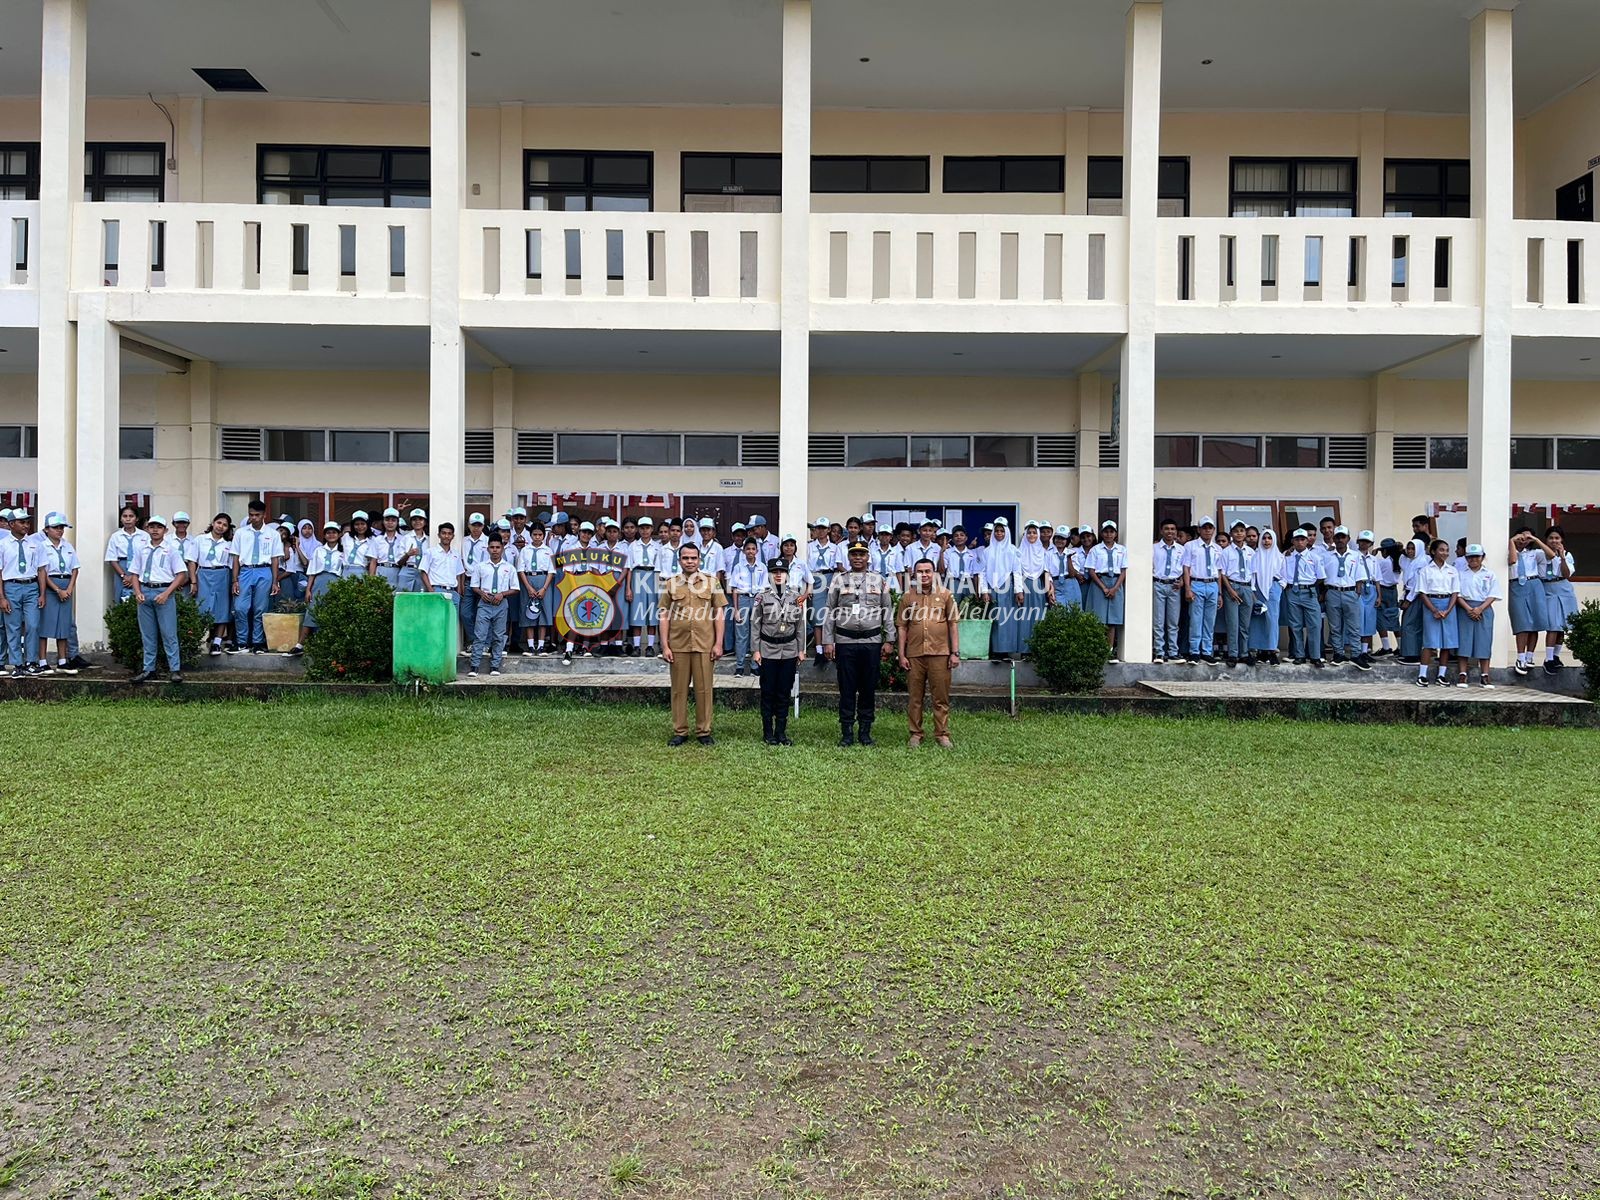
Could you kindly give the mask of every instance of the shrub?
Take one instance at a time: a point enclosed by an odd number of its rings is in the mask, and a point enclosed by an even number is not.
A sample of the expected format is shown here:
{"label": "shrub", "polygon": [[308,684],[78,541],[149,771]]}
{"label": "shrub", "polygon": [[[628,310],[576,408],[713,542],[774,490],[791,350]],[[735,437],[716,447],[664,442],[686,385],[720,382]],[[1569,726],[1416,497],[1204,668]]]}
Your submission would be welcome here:
{"label": "shrub", "polygon": [[1600,601],[1586,600],[1578,611],[1569,618],[1566,641],[1574,656],[1584,664],[1586,688],[1589,700],[1600,703]]}
{"label": "shrub", "polygon": [[900,667],[897,653],[893,653],[888,659],[881,661],[880,666],[879,690],[905,692],[908,686],[908,671]]}
{"label": "shrub", "polygon": [[[113,656],[118,663],[135,672],[143,668],[143,646],[138,624],[137,605],[131,598],[108,608],[106,613],[107,641]],[[204,655],[204,643],[210,627],[194,599],[183,593],[178,593],[172,599],[177,605],[179,654],[184,663],[191,666]],[[171,671],[164,650],[159,648],[158,640],[157,665],[159,669]]]}
{"label": "shrub", "polygon": [[379,576],[362,575],[335,581],[317,600],[315,615],[317,627],[306,644],[304,658],[307,679],[335,681],[383,681],[391,678],[393,647],[393,593],[387,582]]}
{"label": "shrub", "polygon": [[1081,693],[1094,691],[1102,687],[1105,667],[1111,655],[1104,626],[1091,614],[1075,607],[1058,605],[1051,607],[1035,626],[1030,638],[1029,649],[1035,669],[1050,689],[1058,693]]}

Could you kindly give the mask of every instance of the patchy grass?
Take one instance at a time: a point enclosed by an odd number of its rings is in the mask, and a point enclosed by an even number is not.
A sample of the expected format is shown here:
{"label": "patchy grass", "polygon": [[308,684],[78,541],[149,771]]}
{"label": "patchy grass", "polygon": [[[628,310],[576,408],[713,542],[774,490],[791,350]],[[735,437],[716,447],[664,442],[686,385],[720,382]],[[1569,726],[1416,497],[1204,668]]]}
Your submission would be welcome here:
{"label": "patchy grass", "polygon": [[1057,717],[957,716],[958,752],[835,749],[829,714],[808,711],[788,752],[759,745],[754,714],[719,714],[719,746],[668,750],[663,711],[557,703],[308,699],[277,704],[4,706],[14,746],[0,769],[0,1196],[542,1197],[546,1196],[1600,1196],[1599,763],[1588,731],[1425,729]]}

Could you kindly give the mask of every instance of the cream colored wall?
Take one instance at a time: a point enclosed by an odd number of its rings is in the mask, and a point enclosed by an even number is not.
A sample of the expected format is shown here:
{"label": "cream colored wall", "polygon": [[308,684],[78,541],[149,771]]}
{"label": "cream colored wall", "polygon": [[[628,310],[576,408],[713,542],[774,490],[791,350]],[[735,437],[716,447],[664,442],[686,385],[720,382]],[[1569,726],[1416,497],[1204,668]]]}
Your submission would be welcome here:
{"label": "cream colored wall", "polygon": [[1600,76],[1596,76],[1519,123],[1517,132],[1521,178],[1519,215],[1532,219],[1554,219],[1556,189],[1589,171],[1588,160],[1600,154]]}

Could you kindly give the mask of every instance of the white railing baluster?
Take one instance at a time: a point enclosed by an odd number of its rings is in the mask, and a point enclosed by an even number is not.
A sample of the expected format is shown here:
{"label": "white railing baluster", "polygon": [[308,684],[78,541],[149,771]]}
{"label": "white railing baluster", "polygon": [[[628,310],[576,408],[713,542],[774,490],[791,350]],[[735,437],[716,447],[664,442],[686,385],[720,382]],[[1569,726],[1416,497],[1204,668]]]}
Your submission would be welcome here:
{"label": "white railing baluster", "polygon": [[1002,282],[1002,250],[1001,233],[998,228],[985,222],[976,231],[976,248],[974,286],[974,299],[978,302],[996,303],[1000,299]]}
{"label": "white railing baluster", "polygon": [[908,220],[894,222],[889,231],[888,298],[896,302],[916,300],[917,282],[918,228]]}
{"label": "white railing baluster", "polygon": [[623,230],[623,278],[622,293],[625,298],[640,299],[648,297],[649,285],[649,235],[642,225],[631,224]]}
{"label": "white railing baluster", "polygon": [[290,290],[292,281],[293,249],[292,209],[288,207],[264,206],[260,216],[260,290],[273,293],[284,293]]}
{"label": "white railing baluster", "polygon": [[1016,297],[1018,302],[1039,303],[1044,300],[1045,263],[1045,232],[1041,226],[1031,225],[1017,232]]}
{"label": "white railing baluster", "polygon": [[740,236],[738,228],[729,222],[706,222],[708,299],[737,299],[740,295]]}

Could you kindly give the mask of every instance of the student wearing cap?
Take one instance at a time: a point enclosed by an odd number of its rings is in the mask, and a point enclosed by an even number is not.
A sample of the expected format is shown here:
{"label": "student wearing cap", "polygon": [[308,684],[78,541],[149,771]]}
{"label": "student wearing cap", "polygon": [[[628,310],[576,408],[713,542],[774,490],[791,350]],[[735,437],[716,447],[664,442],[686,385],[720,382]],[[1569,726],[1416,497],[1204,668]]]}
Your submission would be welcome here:
{"label": "student wearing cap", "polygon": [[1400,595],[1402,548],[1394,538],[1384,538],[1372,560],[1371,577],[1376,585],[1377,632],[1376,639],[1379,644],[1375,651],[1375,657],[1396,654],[1397,646],[1391,643],[1400,633],[1402,626]]}
{"label": "student wearing cap", "polygon": [[921,561],[931,561],[937,574],[942,564],[942,551],[936,540],[937,523],[925,518],[918,526],[916,540],[903,550],[900,557],[898,578],[899,590],[906,590],[917,563]]}
{"label": "student wearing cap", "polygon": [[958,524],[952,529],[952,541],[950,547],[945,550],[943,560],[947,587],[955,598],[959,607],[969,610],[978,603],[981,594],[978,557],[976,551],[968,543],[968,536],[964,525]]}
{"label": "student wearing cap", "polygon": [[[460,541],[459,549],[464,577],[469,580],[473,569],[479,561],[488,559],[488,536],[485,530],[485,514],[475,511],[468,515],[468,535]],[[460,594],[460,615],[463,634],[461,655],[470,655],[470,646],[475,635],[477,598],[476,592],[470,585],[464,584]]]}
{"label": "student wearing cap", "polygon": [[1423,606],[1412,601],[1417,574],[1429,561],[1427,537],[1414,537],[1403,547],[1400,568],[1401,574],[1400,591],[1402,615],[1400,635],[1401,661],[1415,665],[1421,661],[1423,634]]}
{"label": "student wearing cap", "polygon": [[1569,618],[1578,612],[1578,603],[1572,580],[1575,570],[1575,558],[1565,548],[1564,531],[1560,525],[1550,525],[1546,531],[1544,541],[1549,553],[1545,566],[1543,580],[1546,608],[1546,646],[1544,668],[1547,674],[1556,675],[1564,665],[1559,656],[1562,647]]}
{"label": "student wearing cap", "polygon": [[491,676],[498,676],[502,667],[507,630],[507,612],[511,602],[521,592],[516,569],[505,557],[505,546],[501,532],[497,529],[489,538],[487,559],[478,562],[468,583],[478,592],[475,633],[469,663],[468,678],[475,678],[487,652]]}
{"label": "student wearing cap", "polygon": [[556,572],[553,555],[548,546],[544,525],[536,521],[528,527],[529,544],[523,548],[513,564],[519,572],[519,581],[523,594],[519,601],[524,609],[522,613],[526,652],[530,654],[549,654],[554,652],[554,624],[557,596],[556,590],[552,585]]}
{"label": "student wearing cap", "polygon": [[[321,542],[307,558],[306,572],[307,582],[306,604],[301,624],[300,641],[293,653],[299,653],[318,626],[315,615],[315,608],[330,586],[342,577],[345,571],[346,557],[341,541],[341,528],[338,522],[330,520],[324,523]],[[364,573],[364,561],[360,567]]]}
{"label": "student wearing cap", "polygon": [[1219,579],[1222,565],[1220,548],[1215,543],[1216,523],[1208,515],[1200,523],[1198,538],[1184,546],[1184,596],[1190,605],[1188,659],[1191,663],[1202,660],[1214,665],[1218,660],[1214,652],[1216,619],[1221,603]]}
{"label": "student wearing cap", "polygon": [[658,621],[658,567],[665,547],[654,539],[655,528],[653,518],[646,516],[638,519],[639,538],[629,546],[630,567],[625,589],[631,638],[630,652],[635,655],[654,655],[654,632]]}
{"label": "student wearing cap", "polygon": [[195,542],[195,577],[193,581],[193,592],[202,615],[210,626],[210,656],[222,655],[224,643],[233,643],[232,584],[232,540],[229,533],[229,519],[227,513],[218,513],[214,517],[208,530]]}
{"label": "student wearing cap", "polygon": [[148,535],[139,529],[137,511],[130,505],[125,505],[119,511],[119,528],[110,535],[104,557],[105,561],[113,565],[115,577],[114,601],[120,603],[131,595],[131,581],[127,573],[129,560],[135,547],[148,540]]}
{"label": "student wearing cap", "polygon": [[659,616],[662,657],[670,664],[673,732],[668,745],[681,747],[689,737],[688,699],[691,686],[695,695],[695,736],[701,745],[712,746],[713,668],[715,660],[721,657],[726,598],[715,577],[700,570],[700,548],[689,544],[678,550],[681,572],[662,587]]}
{"label": "student wearing cap", "polygon": [[0,612],[4,619],[6,662],[12,678],[45,674],[37,661],[40,619],[45,600],[41,593],[41,575],[46,563],[30,535],[28,513],[25,509],[13,512],[9,532],[0,532]]}
{"label": "student wearing cap", "polygon": [[1275,665],[1280,662],[1281,622],[1283,587],[1281,576],[1285,556],[1278,547],[1276,532],[1269,527],[1259,531],[1253,578],[1255,600],[1250,625],[1249,651],[1252,658]]}
{"label": "student wearing cap", "polygon": [[287,602],[295,602],[304,597],[304,562],[301,556],[294,525],[285,521],[277,527],[282,549],[282,559],[279,572],[279,593],[274,607]]}
{"label": "student wearing cap", "polygon": [[1082,589],[1073,571],[1073,558],[1071,546],[1073,531],[1070,525],[1060,524],[1055,527],[1051,543],[1051,548],[1047,554],[1047,569],[1051,578],[1052,603],[1069,607],[1082,607]]}
{"label": "student wearing cap", "polygon": [[167,540],[183,555],[189,577],[185,590],[192,597],[195,593],[196,561],[197,539],[190,534],[191,518],[187,512],[180,510],[173,514],[172,527],[169,531]]}
{"label": "student wearing cap", "polygon": [[230,551],[235,632],[235,652],[259,653],[266,649],[263,618],[275,596],[279,594],[279,575],[283,553],[282,540],[277,530],[265,525],[265,506],[260,500],[251,500],[248,505],[248,522],[237,530]]}
{"label": "student wearing cap", "polygon": [[1361,671],[1371,671],[1372,665],[1361,644],[1361,596],[1368,586],[1365,555],[1350,546],[1350,530],[1340,524],[1333,531],[1333,547],[1323,555],[1326,578],[1325,604],[1329,627],[1331,656],[1335,663],[1349,661]]}
{"label": "student wearing cap", "polygon": [[80,564],[75,548],[64,536],[64,530],[71,527],[63,513],[51,512],[46,515],[42,538],[31,539],[39,560],[39,588],[45,602],[38,630],[38,665],[41,673],[52,673],[48,658],[48,641],[53,638],[57,643],[58,660],[54,671],[69,675],[76,674],[78,669],[71,662],[70,642],[72,633],[75,590]]}
{"label": "student wearing cap", "polygon": [[369,540],[367,551],[369,558],[369,572],[382,578],[395,590],[399,590],[401,567],[412,545],[410,534],[400,529],[400,514],[397,508],[387,507],[382,514],[382,530]]}
{"label": "student wearing cap", "polygon": [[991,658],[1004,661],[1021,652],[1018,619],[1023,600],[1023,590],[1016,547],[1009,537],[1009,521],[1002,517],[996,519],[992,536],[983,549],[982,576],[984,588],[990,598],[992,626],[991,639]]}
{"label": "student wearing cap", "polygon": [[706,573],[717,577],[719,582],[725,586],[725,581],[722,576],[725,564],[725,548],[717,538],[715,520],[709,516],[698,520],[699,542],[701,556],[702,570]]}
{"label": "student wearing cap", "polygon": [[[747,536],[752,536],[756,538],[761,547],[758,556],[763,562],[779,556],[780,546],[778,538],[768,532],[766,518],[759,514],[753,514],[748,521]],[[794,560],[789,560],[792,568]]]}
{"label": "student wearing cap", "polygon": [[1183,547],[1178,543],[1176,522],[1168,518],[1160,524],[1160,539],[1154,544],[1152,553],[1153,589],[1153,663],[1178,662],[1181,657],[1178,640],[1179,623],[1183,585]]}
{"label": "student wearing cap", "polygon": [[840,746],[875,744],[871,736],[881,661],[892,654],[893,601],[888,579],[868,570],[868,550],[863,542],[849,547],[849,571],[834,574],[823,601],[822,620],[816,636],[826,658],[836,664],[839,695]]}
{"label": "student wearing cap", "polygon": [[1476,662],[1481,687],[1491,690],[1490,669],[1493,651],[1494,622],[1491,608],[1499,598],[1497,578],[1485,565],[1485,547],[1476,543],[1465,546],[1466,572],[1458,572],[1458,594],[1455,611],[1458,666],[1457,687],[1468,687],[1468,672]]}
{"label": "student wearing cap", "polygon": [[1324,581],[1325,571],[1321,558],[1310,549],[1310,532],[1303,527],[1294,531],[1291,550],[1285,557],[1282,576],[1293,659],[1298,666],[1309,663],[1316,668],[1322,668],[1322,613],[1317,601],[1317,585]]}
{"label": "student wearing cap", "polygon": [[[789,583],[789,564],[781,557],[766,563],[764,582],[757,592],[749,613],[749,640],[760,681],[760,704],[764,744],[788,746],[793,744],[787,733],[789,703],[800,658],[804,649],[806,606],[803,593]],[[745,546],[754,546],[754,539],[747,539]]]}
{"label": "student wearing cap", "polygon": [[1449,653],[1457,647],[1457,620],[1454,614],[1460,588],[1458,575],[1450,562],[1450,543],[1444,539],[1434,538],[1428,546],[1428,559],[1415,575],[1411,593],[1412,604],[1422,612],[1422,645],[1417,686],[1428,686],[1427,673],[1437,657],[1439,668],[1435,685],[1449,686]]}
{"label": "student wearing cap", "polygon": [[[187,574],[181,551],[166,539],[167,527],[164,517],[153,515],[145,522],[149,540],[135,550],[129,564],[133,597],[138,606],[138,620],[143,652],[142,670],[129,681],[136,684],[148,681],[155,673],[158,645],[165,655],[170,673],[170,682],[182,683],[176,595],[186,582]],[[264,515],[264,507],[253,501],[252,515]],[[276,547],[276,530],[265,530]]]}
{"label": "student wearing cap", "polygon": [[[564,511],[558,510],[552,514],[550,528],[546,539],[552,555],[558,555],[577,545],[578,540],[571,527],[571,516]],[[559,566],[556,577],[560,577]]]}
{"label": "student wearing cap", "polygon": [[767,583],[768,568],[757,560],[757,545],[753,539],[746,539],[743,545],[743,555],[727,575],[732,622],[735,630],[735,676],[744,676],[752,654],[752,626],[751,615],[758,595]]}
{"label": "student wearing cap", "polygon": [[1366,572],[1367,586],[1360,592],[1360,635],[1362,651],[1370,660],[1371,652],[1375,647],[1377,631],[1377,602],[1376,557],[1374,551],[1374,534],[1368,530],[1363,530],[1357,535],[1356,542]]}
{"label": "student wearing cap", "polygon": [[804,561],[809,581],[809,590],[814,599],[808,615],[808,629],[814,640],[816,669],[824,668],[825,660],[820,642],[816,641],[816,630],[821,622],[819,607],[826,595],[829,585],[837,567],[837,551],[829,535],[830,523],[827,518],[819,518],[812,523],[811,536],[807,542]]}
{"label": "student wearing cap", "polygon": [[[1017,548],[1018,575],[1022,586],[1023,600],[1018,610],[1017,635],[1019,653],[1029,654],[1032,631],[1054,598],[1051,581],[1047,569],[1047,549],[1041,538],[1041,527],[1039,521],[1031,520],[1025,523],[1023,537]],[[914,560],[908,566],[908,575],[914,568]]]}
{"label": "student wearing cap", "polygon": [[1105,626],[1113,663],[1117,662],[1117,639],[1124,621],[1126,576],[1128,560],[1126,548],[1118,543],[1118,528],[1116,522],[1108,519],[1102,522],[1099,543],[1091,549],[1086,559],[1089,602],[1089,609]]}
{"label": "student wearing cap", "polygon": [[908,673],[908,731],[910,748],[920,747],[924,737],[924,711],[927,695],[931,690],[935,741],[941,748],[952,748],[948,727],[951,673],[959,664],[958,606],[952,594],[940,584],[931,560],[917,560],[906,592],[899,600],[896,613],[898,662]]}
{"label": "student wearing cap", "polygon": [[[869,569],[880,575],[887,577],[893,574],[893,565],[899,551],[893,544],[893,531],[887,527],[878,530],[872,541],[863,541],[869,548]],[[975,547],[973,551],[975,571],[981,564],[981,556]],[[848,549],[845,564],[844,569],[848,569]]]}
{"label": "student wearing cap", "polygon": [[370,544],[373,539],[373,531],[367,511],[358,509],[352,513],[349,532],[342,535],[340,545],[345,558],[340,577],[373,574],[373,555]]}
{"label": "student wearing cap", "polygon": [[404,554],[400,556],[395,590],[403,592],[416,592],[422,589],[420,565],[422,557],[430,545],[426,510],[414,507],[410,512],[407,520],[410,543]]}

